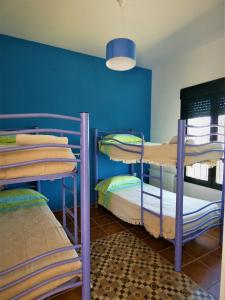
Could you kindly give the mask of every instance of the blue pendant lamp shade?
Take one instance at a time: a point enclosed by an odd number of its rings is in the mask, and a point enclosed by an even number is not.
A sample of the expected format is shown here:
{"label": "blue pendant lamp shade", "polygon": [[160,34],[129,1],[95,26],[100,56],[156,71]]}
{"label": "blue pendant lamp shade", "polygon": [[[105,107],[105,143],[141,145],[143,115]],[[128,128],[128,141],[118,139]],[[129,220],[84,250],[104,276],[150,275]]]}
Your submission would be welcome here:
{"label": "blue pendant lamp shade", "polygon": [[136,63],[136,47],[135,43],[131,40],[126,38],[117,38],[108,42],[106,48],[106,66],[111,69],[113,70],[120,71],[124,71],[129,70],[135,67]]}

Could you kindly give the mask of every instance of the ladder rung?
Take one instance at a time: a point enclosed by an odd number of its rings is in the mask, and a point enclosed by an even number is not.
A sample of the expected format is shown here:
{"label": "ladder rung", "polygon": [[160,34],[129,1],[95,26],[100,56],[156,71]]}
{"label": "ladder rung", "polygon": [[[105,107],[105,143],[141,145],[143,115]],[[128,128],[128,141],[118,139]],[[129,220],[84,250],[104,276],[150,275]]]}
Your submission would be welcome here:
{"label": "ladder rung", "polygon": [[155,197],[156,198],[161,199],[161,197],[150,193],[145,191],[143,191],[143,195],[144,194]]}
{"label": "ladder rung", "polygon": [[74,215],[70,209],[66,207],[66,213],[69,214],[74,220]]}

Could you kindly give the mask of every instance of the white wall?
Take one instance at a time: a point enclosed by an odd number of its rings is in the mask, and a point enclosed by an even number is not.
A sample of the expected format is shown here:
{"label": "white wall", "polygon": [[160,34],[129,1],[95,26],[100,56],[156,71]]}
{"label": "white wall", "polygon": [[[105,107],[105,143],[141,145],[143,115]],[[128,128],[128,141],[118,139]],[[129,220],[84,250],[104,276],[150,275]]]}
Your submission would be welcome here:
{"label": "white wall", "polygon": [[[152,97],[151,118],[151,136],[153,142],[167,142],[172,136],[177,135],[177,121],[180,116],[180,89],[189,86],[194,85],[219,78],[224,76],[224,38],[221,38],[188,52],[182,52],[179,56],[171,57],[166,61],[153,67]],[[185,183],[185,194],[209,200],[214,200],[220,198],[220,192],[215,190],[210,189],[187,183]],[[167,177],[172,176],[170,171],[164,175],[167,189],[168,187],[168,183],[173,181]],[[174,186],[172,186],[168,189],[174,190]]]}
{"label": "white wall", "polygon": [[168,58],[168,60],[162,64],[158,64],[152,68],[153,73],[152,74],[153,78],[152,85],[152,105],[151,109],[152,115],[151,131],[152,141],[156,142],[167,141],[174,135],[176,135],[177,129],[177,119],[179,118],[180,110],[180,89],[186,87],[197,84],[216,79],[224,76],[224,38],[219,39],[189,52],[183,53],[176,57]]}

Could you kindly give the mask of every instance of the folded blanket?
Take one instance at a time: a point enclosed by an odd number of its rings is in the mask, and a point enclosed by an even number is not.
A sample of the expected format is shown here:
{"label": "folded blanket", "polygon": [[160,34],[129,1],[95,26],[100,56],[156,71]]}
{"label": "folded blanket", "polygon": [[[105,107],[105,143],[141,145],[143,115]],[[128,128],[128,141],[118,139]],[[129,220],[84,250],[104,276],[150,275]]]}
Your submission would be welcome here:
{"label": "folded blanket", "polygon": [[[44,147],[44,148],[28,150],[21,150],[9,152],[4,152],[0,153],[0,164],[1,166],[9,164],[17,163],[35,160],[49,159],[66,158],[71,159],[75,159],[74,155],[70,148],[51,147]],[[24,177],[33,176],[40,176],[44,175],[65,173],[73,171],[76,165],[74,162],[44,162],[42,163],[37,163],[26,166],[22,166],[14,168],[9,168],[0,170],[0,179],[7,179]],[[0,149],[2,146],[0,144]]]}
{"label": "folded blanket", "polygon": [[50,143],[52,144],[56,143],[57,144],[68,144],[68,138],[66,137],[60,137],[51,135],[47,135],[23,134],[17,134],[16,137],[16,144],[19,145],[23,146],[28,145],[33,145]]}
{"label": "folded blanket", "polygon": [[[145,142],[144,147],[143,162],[150,164],[165,166],[176,166],[177,160],[177,144],[160,144]],[[195,146],[191,146],[186,145],[185,150],[186,155],[184,164],[187,166],[190,166],[198,162],[205,163],[211,167],[215,166],[217,161],[223,157],[222,149],[223,151],[223,145],[212,143],[208,145]],[[100,145],[99,150],[103,153],[109,156],[111,160],[124,162],[125,163],[133,163],[140,162],[141,155],[130,151],[135,151],[140,152],[140,147],[119,144],[120,148],[115,147],[111,142],[111,144],[101,143],[101,140],[99,144]],[[188,153],[194,153],[196,156],[188,156]]]}

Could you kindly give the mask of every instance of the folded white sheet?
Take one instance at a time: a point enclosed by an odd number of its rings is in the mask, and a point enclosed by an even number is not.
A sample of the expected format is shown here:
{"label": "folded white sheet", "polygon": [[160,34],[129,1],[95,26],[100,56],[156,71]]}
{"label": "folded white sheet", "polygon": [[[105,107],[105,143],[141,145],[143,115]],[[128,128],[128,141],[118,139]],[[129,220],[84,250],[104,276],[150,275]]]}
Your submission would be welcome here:
{"label": "folded white sheet", "polygon": [[[99,194],[99,204],[104,206],[120,219],[132,224],[140,224],[141,220],[140,198],[141,190],[140,186],[128,188],[114,192],[109,192],[109,200],[105,199],[108,205],[104,205],[104,201],[107,194]],[[176,194],[165,190],[163,190],[163,237],[169,239],[174,239],[175,235],[176,198]],[[160,236],[160,218],[147,211],[144,211],[144,225],[147,231],[157,238]],[[211,202],[205,200],[184,196],[183,207],[184,213],[192,212],[210,203]],[[160,213],[160,203],[159,199],[148,195],[144,195],[144,206],[156,213]],[[210,211],[219,207],[216,203],[198,212],[188,216],[184,217],[184,221],[192,220]],[[148,184],[144,184],[144,191],[157,195],[159,195],[160,189]],[[201,220],[201,222],[216,215],[220,216],[220,214],[215,212]],[[198,222],[185,226],[186,230],[190,229],[198,224]]]}
{"label": "folded white sheet", "polygon": [[[25,177],[32,176],[39,176],[53,174],[58,174],[63,173],[72,172],[76,166],[76,163],[72,162],[42,162],[24,166],[4,169],[0,170],[0,179],[8,179]],[[0,166],[14,163],[18,163],[35,160],[64,158],[71,159],[75,159],[73,152],[70,148],[48,147],[44,148],[27,150],[20,150],[9,152],[0,152]],[[15,144],[6,145],[1,144],[0,147],[12,147],[17,145]]]}

